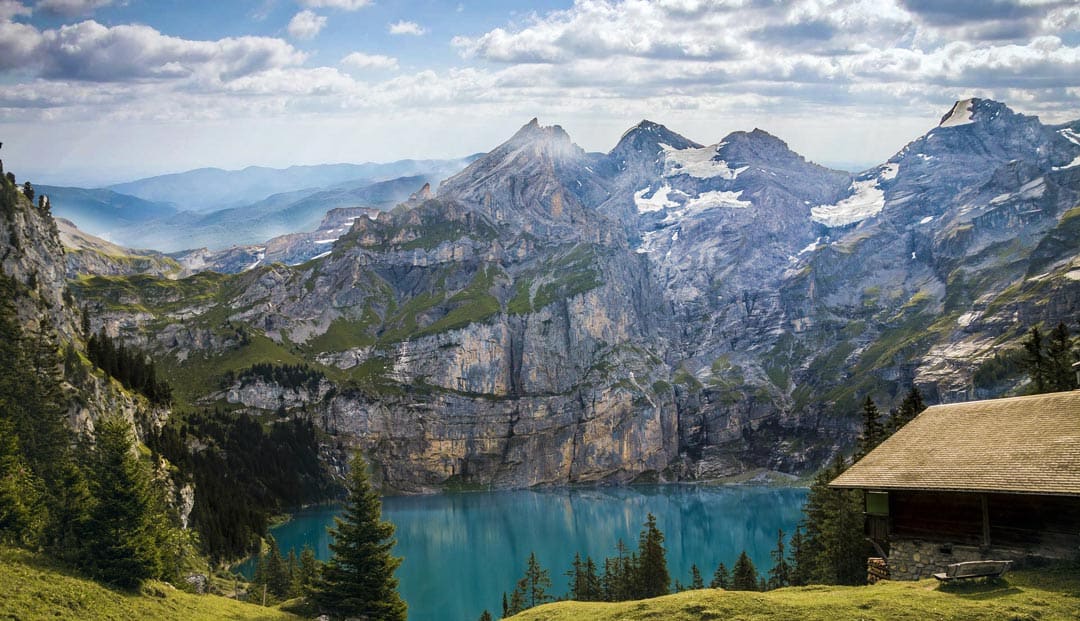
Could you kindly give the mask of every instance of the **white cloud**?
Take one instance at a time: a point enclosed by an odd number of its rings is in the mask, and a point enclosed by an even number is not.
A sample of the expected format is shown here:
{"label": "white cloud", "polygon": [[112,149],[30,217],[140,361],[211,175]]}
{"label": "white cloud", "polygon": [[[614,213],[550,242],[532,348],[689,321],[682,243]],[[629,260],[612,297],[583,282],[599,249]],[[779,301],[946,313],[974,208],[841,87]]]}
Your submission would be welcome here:
{"label": "white cloud", "polygon": [[16,0],[0,0],[0,21],[8,21],[18,16],[30,16],[33,10]]}
{"label": "white cloud", "polygon": [[36,5],[36,9],[46,12],[67,16],[89,15],[98,9],[113,4],[113,0],[39,0]]}
{"label": "white cloud", "polygon": [[330,8],[348,11],[355,11],[371,4],[370,0],[300,0],[299,5],[309,8]]}
{"label": "white cloud", "polygon": [[189,79],[206,82],[219,82],[273,68],[300,65],[307,56],[280,39],[261,37],[226,38],[214,41],[196,41],[165,35],[148,26],[136,25],[106,26],[90,20],[39,33],[32,26],[0,22],[0,50],[6,51],[1,68],[36,72],[46,79],[106,82]]}
{"label": "white cloud", "polygon": [[327,22],[327,17],[318,15],[310,10],[303,10],[294,15],[287,26],[287,30],[291,37],[298,39],[310,39],[315,37],[325,26]]}
{"label": "white cloud", "polygon": [[0,21],[0,70],[18,69],[34,61],[36,52],[41,44],[42,36],[36,29],[28,25],[6,21]]}
{"label": "white cloud", "polygon": [[390,24],[388,28],[388,33],[395,35],[409,35],[420,36],[426,34],[427,30],[415,22],[402,20],[397,22]]}
{"label": "white cloud", "polygon": [[340,62],[341,65],[355,69],[362,70],[374,69],[377,70],[396,70],[398,67],[398,61],[396,58],[384,55],[372,54],[367,54],[359,52],[354,52],[344,57]]}

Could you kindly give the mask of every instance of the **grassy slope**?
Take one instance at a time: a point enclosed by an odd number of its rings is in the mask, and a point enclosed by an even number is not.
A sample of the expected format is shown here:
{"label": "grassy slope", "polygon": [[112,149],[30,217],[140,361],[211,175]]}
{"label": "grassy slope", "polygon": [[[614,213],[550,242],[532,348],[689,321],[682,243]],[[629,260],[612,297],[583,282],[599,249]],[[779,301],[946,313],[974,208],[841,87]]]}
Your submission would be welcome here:
{"label": "grassy slope", "polygon": [[189,594],[162,583],[149,583],[140,594],[113,590],[63,569],[44,557],[20,550],[0,546],[0,619],[17,619],[24,621],[43,619],[86,619],[117,620],[138,619],[144,621],[169,620],[287,620],[300,618],[274,608],[266,608],[218,596]]}
{"label": "grassy slope", "polygon": [[917,582],[885,582],[865,587],[843,587],[817,586],[782,589],[766,593],[728,592],[710,589],[685,592],[655,599],[611,604],[597,603],[561,602],[526,611],[511,618],[517,621],[543,621],[658,620],[672,621],[712,619],[790,621],[835,621],[846,619],[922,621],[928,619],[984,620],[1080,619],[1080,569],[1018,571],[1007,574],[1007,579],[994,582],[977,582],[940,588],[934,579]]}

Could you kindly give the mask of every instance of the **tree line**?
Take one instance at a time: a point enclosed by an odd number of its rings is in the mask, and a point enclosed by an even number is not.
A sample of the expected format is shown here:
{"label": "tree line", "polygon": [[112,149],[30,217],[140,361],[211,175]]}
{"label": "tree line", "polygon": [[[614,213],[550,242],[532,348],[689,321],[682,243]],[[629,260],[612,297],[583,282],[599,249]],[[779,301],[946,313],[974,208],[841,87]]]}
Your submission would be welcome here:
{"label": "tree line", "polygon": [[216,408],[175,415],[147,442],[152,451],[163,456],[178,469],[181,477],[194,483],[197,492],[190,522],[199,531],[202,550],[215,562],[245,557],[257,550],[261,539],[266,535],[269,519],[289,508],[330,498],[341,491],[320,463],[318,433],[311,421],[300,419],[276,420],[265,425],[247,413],[235,413]]}
{"label": "tree line", "polygon": [[1029,392],[1033,394],[1074,390],[1078,388],[1077,375],[1071,366],[1080,359],[1080,344],[1076,343],[1065,323],[1061,321],[1045,336],[1038,326],[1031,327],[1023,343],[1023,351],[1022,364],[1030,379]]}
{"label": "tree line", "polygon": [[123,341],[109,337],[103,329],[95,334],[90,334],[87,341],[87,356],[98,367],[117,380],[126,388],[140,393],[153,403],[160,405],[169,405],[172,401],[172,390],[169,384],[158,376],[154,362],[140,349],[126,345]]}

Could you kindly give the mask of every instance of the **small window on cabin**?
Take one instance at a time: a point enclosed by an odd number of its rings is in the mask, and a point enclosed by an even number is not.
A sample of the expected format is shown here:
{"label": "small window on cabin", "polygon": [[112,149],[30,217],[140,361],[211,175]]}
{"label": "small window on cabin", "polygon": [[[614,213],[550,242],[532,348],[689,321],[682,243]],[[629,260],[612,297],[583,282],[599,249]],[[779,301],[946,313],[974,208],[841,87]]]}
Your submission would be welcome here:
{"label": "small window on cabin", "polygon": [[876,515],[887,516],[889,512],[888,492],[867,492],[865,496],[866,513],[869,515]]}

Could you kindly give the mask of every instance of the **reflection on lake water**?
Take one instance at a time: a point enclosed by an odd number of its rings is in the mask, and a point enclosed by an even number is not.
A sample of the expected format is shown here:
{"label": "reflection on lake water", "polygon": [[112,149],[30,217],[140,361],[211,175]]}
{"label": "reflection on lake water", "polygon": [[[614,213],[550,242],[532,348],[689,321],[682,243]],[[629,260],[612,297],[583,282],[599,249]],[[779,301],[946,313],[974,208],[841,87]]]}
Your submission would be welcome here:
{"label": "reflection on lake water", "polygon": [[[745,549],[761,573],[772,567],[769,552],[775,547],[778,528],[789,534],[798,522],[808,490],[799,488],[656,486],[652,487],[488,492],[384,498],[383,517],[395,523],[398,542],[395,553],[405,559],[397,573],[412,621],[445,620],[475,621],[486,608],[498,619],[503,591],[509,592],[523,573],[527,554],[535,552],[540,563],[551,572],[554,593],[561,595],[567,591],[566,572],[576,552],[591,556],[601,569],[604,557],[613,556],[618,538],[634,549],[647,513],[653,513],[666,537],[667,561],[672,578],[690,584],[690,564],[697,563],[707,584],[719,561],[731,567],[740,551]],[[339,510],[331,506],[300,511],[290,521],[271,530],[284,553],[310,544],[321,560],[329,557],[327,528]]]}

